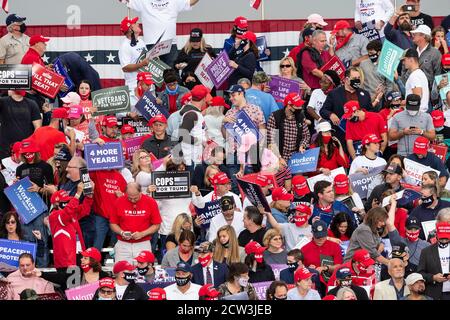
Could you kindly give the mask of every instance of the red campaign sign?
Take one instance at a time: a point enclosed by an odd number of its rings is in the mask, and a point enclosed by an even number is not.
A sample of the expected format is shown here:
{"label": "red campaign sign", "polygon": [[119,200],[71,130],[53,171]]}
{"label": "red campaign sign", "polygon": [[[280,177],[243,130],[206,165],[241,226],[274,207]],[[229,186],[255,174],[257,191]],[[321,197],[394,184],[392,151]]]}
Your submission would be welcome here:
{"label": "red campaign sign", "polygon": [[64,83],[65,78],[54,72],[36,63],[34,63],[32,67],[32,89],[33,89],[42,94],[51,98],[55,98],[61,87]]}
{"label": "red campaign sign", "polygon": [[333,70],[337,73],[341,80],[341,81],[344,79],[345,75],[346,68],[345,67],[341,60],[335,55],[320,69],[323,73],[324,72],[328,70]]}
{"label": "red campaign sign", "polygon": [[444,163],[446,162],[446,158],[448,147],[444,145],[438,145],[432,144],[429,149],[428,151],[433,153]]}

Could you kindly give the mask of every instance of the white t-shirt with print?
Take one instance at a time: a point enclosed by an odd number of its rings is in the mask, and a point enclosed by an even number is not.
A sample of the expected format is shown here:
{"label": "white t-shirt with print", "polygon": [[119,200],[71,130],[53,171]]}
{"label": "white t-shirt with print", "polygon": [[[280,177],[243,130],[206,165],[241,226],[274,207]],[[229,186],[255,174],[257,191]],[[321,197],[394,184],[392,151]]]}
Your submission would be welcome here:
{"label": "white t-shirt with print", "polygon": [[421,100],[420,111],[426,113],[428,110],[428,103],[430,96],[428,82],[427,78],[424,72],[420,69],[417,69],[411,73],[407,80],[405,85],[406,95],[412,94],[414,88],[422,88],[422,93]]}
{"label": "white t-shirt with print", "polygon": [[128,7],[138,12],[140,16],[143,27],[144,35],[144,40],[146,44],[155,44],[162,34],[161,42],[170,39],[174,39],[174,44],[176,44],[176,25],[178,14],[182,11],[186,11],[191,10],[190,0],[129,0]]}
{"label": "white t-shirt with print", "polygon": [[355,173],[357,169],[362,168],[370,169],[382,166],[384,166],[387,164],[385,159],[380,157],[376,157],[376,159],[372,160],[363,155],[361,156],[357,156],[352,162],[349,172],[349,174],[351,174]]}
{"label": "white t-shirt with print", "polygon": [[118,300],[122,300],[124,294],[126,289],[129,286],[127,285],[120,285],[116,284],[115,286],[116,290],[116,296]]}
{"label": "white t-shirt with print", "polygon": [[[322,90],[323,89],[317,89],[313,91],[309,101],[308,106],[309,107],[313,108],[316,113],[320,116],[320,114],[319,113],[325,101],[327,96]],[[314,119],[315,127],[317,127],[318,123],[318,121]]]}
{"label": "white t-shirt with print", "polygon": [[[120,62],[122,68],[130,64],[135,64],[137,60],[141,54],[143,49],[145,48],[145,44],[142,39],[138,39],[137,43],[133,48],[131,45],[131,40],[125,38],[122,42],[118,53]],[[128,84],[129,90],[134,92],[134,90],[137,86],[137,78],[138,70],[133,72],[123,72],[126,86]]]}

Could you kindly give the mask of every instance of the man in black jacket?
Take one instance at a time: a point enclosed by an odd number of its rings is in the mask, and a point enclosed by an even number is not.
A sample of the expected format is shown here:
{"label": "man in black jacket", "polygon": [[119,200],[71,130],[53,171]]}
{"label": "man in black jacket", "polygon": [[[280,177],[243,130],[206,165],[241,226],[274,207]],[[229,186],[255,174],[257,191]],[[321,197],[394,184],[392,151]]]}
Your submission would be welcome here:
{"label": "man in black jacket", "polygon": [[228,268],[226,264],[213,260],[213,253],[214,247],[211,242],[203,242],[195,251],[199,253],[198,260],[200,262],[192,266],[192,283],[200,285],[211,284],[216,288],[225,282],[228,276]]}
{"label": "man in black jacket", "polygon": [[115,280],[116,294],[117,300],[148,300],[147,296],[143,289],[134,282],[137,277],[136,271],[134,266],[127,261],[123,260],[116,263],[113,268],[113,272],[115,276]]}
{"label": "man in black jacket", "polygon": [[167,123],[167,118],[163,115],[159,114],[150,119],[148,126],[153,130],[153,135],[149,138],[144,141],[142,145],[142,148],[151,153],[158,159],[166,157],[177,142],[172,140],[171,136],[166,133]]}

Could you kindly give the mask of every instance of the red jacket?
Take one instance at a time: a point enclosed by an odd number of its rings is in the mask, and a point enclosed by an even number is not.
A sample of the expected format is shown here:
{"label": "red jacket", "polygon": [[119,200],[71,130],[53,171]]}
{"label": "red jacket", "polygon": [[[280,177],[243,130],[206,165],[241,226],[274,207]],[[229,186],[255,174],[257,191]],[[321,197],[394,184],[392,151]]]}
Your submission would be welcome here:
{"label": "red jacket", "polygon": [[[345,267],[350,269],[352,276],[352,283],[356,285],[361,286],[372,285],[372,291],[374,287],[376,282],[376,279],[373,268],[372,268],[368,270],[372,270],[366,273],[364,273],[356,274],[355,270],[353,269],[352,262],[354,260],[350,260],[336,268],[333,273],[328,282],[328,286],[336,286],[336,275],[337,271]],[[371,283],[367,283],[367,279],[371,279],[370,280]]]}
{"label": "red jacket", "polygon": [[76,266],[76,239],[77,233],[81,243],[82,249],[85,250],[85,247],[81,231],[78,220],[88,215],[89,215],[93,201],[91,197],[86,197],[81,205],[78,199],[72,198],[65,208],[61,210],[53,210],[49,216],[49,222],[53,240],[54,260],[55,268],[61,268],[73,266]]}

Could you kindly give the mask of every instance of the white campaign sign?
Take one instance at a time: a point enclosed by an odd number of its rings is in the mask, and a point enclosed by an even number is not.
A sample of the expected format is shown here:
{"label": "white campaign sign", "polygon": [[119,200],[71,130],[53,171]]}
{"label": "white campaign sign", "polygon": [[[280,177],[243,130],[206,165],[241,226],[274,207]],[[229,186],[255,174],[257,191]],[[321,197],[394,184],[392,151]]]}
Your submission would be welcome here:
{"label": "white campaign sign", "polygon": [[425,235],[425,239],[427,240],[430,233],[435,231],[436,229],[436,220],[431,220],[429,221],[421,222],[424,234]]}
{"label": "white campaign sign", "polygon": [[332,170],[331,171],[330,175],[321,174],[307,179],[307,182],[310,189],[312,191],[314,190],[314,186],[316,182],[323,180],[333,183],[335,176],[339,175],[340,174],[346,174],[345,170],[343,167],[339,167],[339,168]]}
{"label": "white campaign sign", "polygon": [[425,166],[412,160],[408,159],[404,159],[405,170],[408,176],[410,176],[416,183],[416,185],[421,185],[422,181],[422,177],[423,173],[429,171],[433,171],[440,175],[440,171],[434,169],[428,166]]}
{"label": "white campaign sign", "polygon": [[169,39],[158,43],[146,54],[146,58],[150,60],[151,60],[162,55],[164,55],[170,52],[171,50],[173,39]]}
{"label": "white campaign sign", "polygon": [[209,55],[207,52],[201,60],[194,73],[198,78],[202,84],[210,89],[214,88],[214,84],[213,82],[210,78],[206,70],[206,68],[210,65],[213,60]]}

